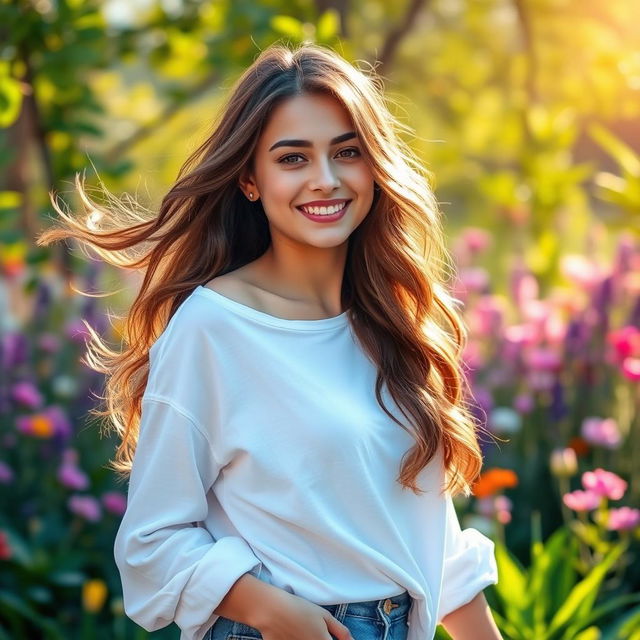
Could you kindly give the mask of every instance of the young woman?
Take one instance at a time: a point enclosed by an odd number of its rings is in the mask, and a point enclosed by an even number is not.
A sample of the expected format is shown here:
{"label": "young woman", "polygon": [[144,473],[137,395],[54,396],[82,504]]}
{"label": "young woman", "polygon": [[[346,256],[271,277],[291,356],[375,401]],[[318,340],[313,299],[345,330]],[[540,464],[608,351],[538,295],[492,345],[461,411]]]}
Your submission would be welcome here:
{"label": "young woman", "polygon": [[425,169],[398,136],[399,125],[387,108],[379,79],[351,65],[328,48],[307,44],[292,48],[275,45],[264,51],[238,80],[211,136],[188,160],[155,216],[107,230],[94,225],[100,206],[91,202],[93,227],[71,218],[56,207],[69,225],[43,234],[47,240],[71,236],[92,245],[104,259],[120,266],[144,269],[144,279],[123,328],[127,349],[116,354],[93,333],[92,361],[107,377],[107,415],[122,438],[112,467],[129,478],[128,506],[115,541],[115,559],[121,575],[126,614],[147,630],[177,623],[183,640],[267,639],[272,640],[429,640],[440,621],[455,638],[481,640],[500,638],[481,590],[498,580],[492,542],[473,528],[461,531],[451,499],[456,492],[468,495],[482,464],[475,423],[466,406],[460,356],[466,333],[445,283],[447,254],[437,204]]}

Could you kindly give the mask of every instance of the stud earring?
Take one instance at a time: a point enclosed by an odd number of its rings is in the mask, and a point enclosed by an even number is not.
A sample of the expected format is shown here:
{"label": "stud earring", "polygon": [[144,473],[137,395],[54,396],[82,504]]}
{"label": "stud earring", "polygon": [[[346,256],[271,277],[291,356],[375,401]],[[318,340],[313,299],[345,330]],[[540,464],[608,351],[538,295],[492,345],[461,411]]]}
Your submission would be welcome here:
{"label": "stud earring", "polygon": [[250,192],[249,195],[249,197],[252,201],[253,197],[253,192]]}

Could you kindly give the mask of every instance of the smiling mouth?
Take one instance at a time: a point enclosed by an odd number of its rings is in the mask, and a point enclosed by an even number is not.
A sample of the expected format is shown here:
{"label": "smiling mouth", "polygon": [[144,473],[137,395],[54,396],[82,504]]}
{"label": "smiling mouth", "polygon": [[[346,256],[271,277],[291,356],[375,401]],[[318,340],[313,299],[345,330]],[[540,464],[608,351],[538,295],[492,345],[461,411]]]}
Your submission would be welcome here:
{"label": "smiling mouth", "polygon": [[329,216],[334,215],[338,213],[346,207],[352,200],[347,200],[341,204],[328,207],[324,207],[312,206],[314,207],[298,206],[297,208],[308,214],[312,215],[321,216]]}

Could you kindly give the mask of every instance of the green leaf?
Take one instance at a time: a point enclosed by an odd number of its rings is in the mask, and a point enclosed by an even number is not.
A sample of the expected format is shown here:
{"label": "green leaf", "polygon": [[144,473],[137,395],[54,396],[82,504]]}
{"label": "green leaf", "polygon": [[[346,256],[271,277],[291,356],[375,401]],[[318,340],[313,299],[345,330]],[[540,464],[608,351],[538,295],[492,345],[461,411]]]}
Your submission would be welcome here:
{"label": "green leaf", "polygon": [[339,14],[335,9],[331,8],[323,13],[318,20],[317,25],[317,39],[320,41],[327,42],[336,37],[340,28],[340,18]]}
{"label": "green leaf", "polygon": [[593,626],[585,630],[575,636],[570,636],[577,640],[599,640],[601,637],[601,633],[597,627]]}
{"label": "green leaf", "polygon": [[582,618],[586,619],[597,596],[602,581],[609,570],[624,552],[628,546],[628,542],[622,542],[613,548],[611,552],[605,557],[601,563],[594,567],[590,573],[573,588],[567,599],[562,605],[553,618],[548,631],[552,633],[560,630],[570,622],[578,622]]}
{"label": "green leaf", "polygon": [[501,600],[506,618],[516,626],[521,627],[526,625],[525,615],[529,608],[529,600],[527,593],[525,573],[518,561],[500,541],[495,541],[495,557],[498,570],[499,580],[494,587]]}
{"label": "green leaf", "polygon": [[605,128],[595,123],[588,127],[589,134],[616,160],[624,171],[633,176],[640,178],[640,158],[634,151],[634,150],[616,137]]}
{"label": "green leaf", "polygon": [[568,629],[567,634],[569,637],[573,633],[579,631],[581,627],[592,624],[615,610],[632,603],[640,603],[640,593],[634,593],[632,594],[627,594],[611,599],[595,610],[579,625],[574,625]]}
{"label": "green leaf", "polygon": [[290,16],[284,15],[276,15],[271,18],[270,23],[271,26],[274,30],[297,40],[301,40],[303,36],[304,31],[302,22]]}
{"label": "green leaf", "polygon": [[38,627],[46,632],[45,638],[49,640],[65,640],[65,636],[62,631],[54,621],[46,618],[33,609],[28,603],[12,593],[5,591],[0,591],[0,606],[19,614],[26,619],[30,621]]}
{"label": "green leaf", "polygon": [[535,628],[540,628],[545,625],[549,615],[557,610],[560,603],[565,601],[575,582],[575,573],[566,557],[572,557],[575,551],[575,541],[569,537],[569,530],[564,527],[555,531],[547,540],[542,550],[535,555],[530,569],[527,590],[531,598],[532,621]]}
{"label": "green leaf", "polygon": [[16,80],[8,76],[0,75],[0,127],[8,127],[16,121],[20,113],[22,105],[22,92],[20,88],[20,83]]}

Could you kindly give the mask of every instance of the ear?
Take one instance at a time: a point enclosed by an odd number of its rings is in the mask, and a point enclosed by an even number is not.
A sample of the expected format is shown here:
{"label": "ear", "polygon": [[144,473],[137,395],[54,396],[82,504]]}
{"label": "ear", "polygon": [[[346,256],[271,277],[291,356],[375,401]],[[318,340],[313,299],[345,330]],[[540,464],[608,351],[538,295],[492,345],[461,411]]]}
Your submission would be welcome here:
{"label": "ear", "polygon": [[[259,198],[259,192],[253,175],[247,172],[243,172],[239,178],[238,181],[239,188],[243,191],[244,195],[250,200],[255,201]],[[254,194],[252,198],[250,198],[250,193]]]}

